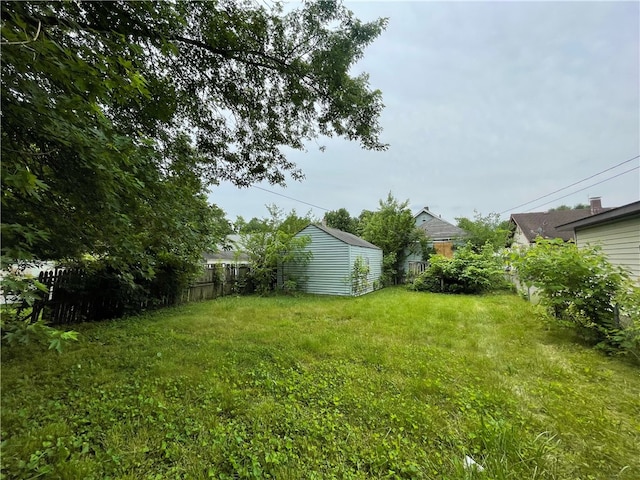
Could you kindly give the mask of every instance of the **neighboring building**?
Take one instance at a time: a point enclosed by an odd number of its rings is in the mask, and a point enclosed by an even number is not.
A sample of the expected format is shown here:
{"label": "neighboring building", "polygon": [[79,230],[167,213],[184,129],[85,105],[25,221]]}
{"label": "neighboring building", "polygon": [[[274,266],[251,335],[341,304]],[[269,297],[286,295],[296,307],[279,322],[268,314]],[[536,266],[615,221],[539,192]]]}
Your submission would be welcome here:
{"label": "neighboring building", "polygon": [[[464,243],[464,237],[468,234],[464,230],[444,220],[438,215],[431,212],[428,207],[425,207],[414,215],[415,225],[424,231],[436,253],[443,255],[449,258],[453,256],[454,245],[458,245]],[[422,272],[426,264],[418,253],[408,253],[405,262],[405,271],[410,277]]]}
{"label": "neighboring building", "polygon": [[512,214],[510,220],[514,233],[512,246],[529,246],[535,243],[536,238],[540,236],[545,239],[551,239],[560,238],[565,241],[573,240],[573,233],[569,230],[557,230],[558,226],[583,219],[611,209],[602,207],[601,203],[601,199],[599,197],[590,199],[590,207],[585,209],[565,210]]}
{"label": "neighboring building", "polygon": [[[310,261],[305,264],[288,263],[279,267],[278,278],[279,286],[283,286],[285,281],[290,280],[296,281],[299,289],[308,293],[332,295],[355,296],[373,291],[375,286],[379,283],[382,273],[382,249],[352,234],[317,224],[310,224],[295,235],[296,237],[309,236],[311,241],[306,248],[312,255]],[[360,288],[355,288],[353,274],[354,265],[360,257],[362,264],[368,266],[369,271],[365,281],[361,283]]]}
{"label": "neighboring building", "polygon": [[250,263],[248,255],[244,252],[240,235],[235,234],[227,236],[225,245],[218,245],[218,251],[214,253],[207,253],[203,254],[203,261],[206,266],[219,264],[234,265],[247,265]]}
{"label": "neighboring building", "polygon": [[414,215],[416,226],[424,231],[432,244],[436,252],[450,258],[453,254],[453,248],[455,244],[464,243],[463,238],[468,235],[466,231],[444,220],[438,215],[431,212],[428,207],[424,207],[415,215]]}
{"label": "neighboring building", "polygon": [[640,201],[619,207],[610,209],[604,212],[561,225],[558,230],[569,234],[575,240],[578,247],[589,245],[600,245],[612,264],[621,266],[627,269],[636,281],[640,281]]}

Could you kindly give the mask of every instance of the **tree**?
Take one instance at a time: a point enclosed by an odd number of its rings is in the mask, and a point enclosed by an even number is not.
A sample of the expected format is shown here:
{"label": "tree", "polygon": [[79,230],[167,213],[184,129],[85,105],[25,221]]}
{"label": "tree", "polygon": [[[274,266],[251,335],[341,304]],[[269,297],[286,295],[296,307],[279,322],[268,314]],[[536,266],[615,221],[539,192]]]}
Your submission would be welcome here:
{"label": "tree", "polygon": [[512,234],[508,221],[501,221],[498,213],[490,213],[485,216],[474,210],[474,219],[472,220],[465,217],[460,217],[456,218],[457,226],[469,233],[469,236],[465,237],[466,241],[471,244],[475,251],[479,253],[483,248],[486,243],[490,244],[494,251],[505,248]]}
{"label": "tree", "polygon": [[[251,262],[251,275],[258,292],[264,294],[275,289],[277,285],[277,272],[278,266],[285,262],[295,261],[304,263],[310,259],[310,253],[305,250],[311,239],[306,236],[296,237],[295,235],[301,229],[313,221],[309,212],[306,217],[299,217],[294,210],[284,217],[283,210],[274,205],[266,205],[270,215],[262,220],[262,228],[241,234],[241,243]],[[289,279],[286,288],[295,289],[295,279]]]}
{"label": "tree", "polygon": [[252,217],[247,223],[241,216],[238,216],[236,221],[235,226],[237,233],[246,234],[254,232],[265,231],[269,229],[268,225],[264,223],[264,221],[256,217]]}
{"label": "tree", "polygon": [[281,150],[282,146],[303,150],[305,141],[323,135],[337,135],[360,142],[367,149],[382,149],[377,120],[382,107],[380,92],[369,89],[367,75],[352,76],[348,73],[365,48],[384,28],[385,20],[362,23],[336,1],[309,3],[286,14],[278,7],[269,8],[248,2],[6,2],[2,2],[2,162],[3,252],[12,257],[60,258],[94,252],[128,265],[137,265],[161,235],[145,238],[148,225],[177,234],[170,250],[196,238],[200,249],[208,233],[194,221],[208,210],[203,195],[210,184],[226,179],[242,187],[259,180],[283,184],[286,171],[295,179],[303,175]]}
{"label": "tree", "polygon": [[330,211],[325,214],[324,219],[328,227],[339,229],[339,230],[357,235],[358,233],[358,226],[359,222],[358,218],[351,217],[350,213],[345,208],[341,208],[334,211]]}
{"label": "tree", "polygon": [[552,208],[548,210],[549,212],[556,211],[577,210],[590,208],[590,205],[579,203],[572,207],[565,205],[564,204],[554,208]]}
{"label": "tree", "polygon": [[286,173],[296,180],[304,175],[285,155],[283,147],[303,150],[306,140],[335,135],[360,142],[365,149],[383,149],[378,121],[382,106],[380,91],[370,89],[366,74],[351,76],[349,72],[366,47],[384,29],[385,19],[363,24],[336,1],[309,2],[285,15],[280,6],[269,8],[247,1],[222,0],[207,2],[174,1],[58,2],[1,2],[1,147],[2,268],[17,261],[76,259],[89,255],[129,278],[151,279],[159,273],[176,272],[182,281],[197,270],[203,252],[221,240],[228,225],[218,209],[207,204],[207,188],[224,179],[243,187],[262,180],[283,185]]}
{"label": "tree", "polygon": [[395,199],[390,191],[385,201],[380,200],[378,210],[374,212],[362,212],[361,217],[361,237],[381,248],[384,256],[383,267],[383,273],[386,277],[388,282],[397,283],[403,278],[403,273],[404,262],[409,252],[420,253],[425,256],[428,250],[426,234],[422,230],[416,227],[414,217],[408,206],[408,200],[402,203]]}

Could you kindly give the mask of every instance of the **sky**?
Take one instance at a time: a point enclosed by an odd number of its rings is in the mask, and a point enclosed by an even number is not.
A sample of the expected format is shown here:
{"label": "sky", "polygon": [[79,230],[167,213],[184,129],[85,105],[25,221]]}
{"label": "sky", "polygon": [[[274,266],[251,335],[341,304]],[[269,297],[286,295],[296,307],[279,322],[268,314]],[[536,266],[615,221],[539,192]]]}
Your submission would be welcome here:
{"label": "sky", "polygon": [[[324,139],[309,144],[306,152],[292,151],[289,156],[306,175],[302,182],[289,179],[285,188],[264,183],[243,190],[225,182],[211,190],[210,200],[225,211],[229,220],[267,217],[267,204],[321,218],[326,210],[345,208],[355,217],[364,209],[375,210],[390,191],[397,200],[407,201],[414,214],[425,206],[448,221],[479,214],[500,213],[507,220],[511,212],[544,211],[555,206],[587,203],[590,197],[600,196],[604,207],[619,206],[640,200],[640,159],[626,161],[640,155],[640,2],[379,2],[344,2],[363,21],[387,16],[388,27],[367,50],[353,71],[369,73],[371,87],[382,90],[385,107],[380,120],[383,129],[381,140],[389,145],[387,152],[364,151],[359,144],[338,138]],[[567,189],[562,188],[592,177]]]}

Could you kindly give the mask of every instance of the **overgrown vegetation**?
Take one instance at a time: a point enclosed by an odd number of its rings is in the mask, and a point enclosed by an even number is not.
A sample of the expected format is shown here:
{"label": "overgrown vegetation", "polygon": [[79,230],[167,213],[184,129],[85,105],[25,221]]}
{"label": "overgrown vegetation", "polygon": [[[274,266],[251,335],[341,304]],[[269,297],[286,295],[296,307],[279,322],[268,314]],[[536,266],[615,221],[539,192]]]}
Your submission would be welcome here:
{"label": "overgrown vegetation", "polygon": [[451,259],[441,255],[432,255],[429,260],[429,264],[426,270],[415,279],[411,285],[412,290],[445,293],[452,293],[475,294],[508,289],[509,286],[505,279],[503,258],[495,254],[493,244],[487,243],[477,253],[475,246],[470,243],[457,249]]}
{"label": "overgrown vegetation", "polygon": [[456,218],[457,226],[466,231],[468,235],[464,237],[464,241],[471,244],[478,253],[488,243],[492,246],[495,251],[499,251],[509,246],[513,233],[508,220],[502,221],[499,214],[495,213],[491,213],[483,215],[475,210],[473,219],[462,217]]}
{"label": "overgrown vegetation", "polygon": [[[230,297],[112,322],[79,325],[80,341],[70,345],[63,356],[33,348],[2,350],[1,444],[2,474],[7,478],[149,479],[154,478],[244,478],[311,479],[315,478],[522,479],[614,478],[624,480],[639,478],[640,462],[636,449],[640,441],[639,405],[640,383],[637,367],[580,346],[569,331],[540,323],[537,308],[515,296],[457,296],[417,293],[391,288],[358,298],[276,297]],[[476,474],[463,468],[465,454],[486,468]]]}
{"label": "overgrown vegetation", "polygon": [[412,211],[408,208],[409,200],[402,202],[395,198],[390,191],[386,199],[380,199],[378,210],[372,212],[364,211],[360,214],[359,226],[360,234],[362,238],[382,249],[383,253],[383,282],[387,285],[401,283],[404,279],[404,263],[408,254],[413,253],[424,257],[429,250],[427,237],[424,231],[416,227]]}
{"label": "overgrown vegetation", "polygon": [[554,318],[573,324],[585,339],[608,351],[619,351],[632,354],[640,361],[640,288],[632,282],[627,271],[610,263],[598,247],[578,247],[573,243],[566,243],[559,239],[553,240],[538,239],[534,247],[516,252],[510,258],[520,280],[526,285],[538,287],[541,299]]}
{"label": "overgrown vegetation", "polygon": [[[311,213],[307,213],[304,217],[299,217],[294,209],[287,215],[275,205],[267,205],[269,216],[263,219],[248,230],[241,230],[241,247],[248,254],[251,264],[250,278],[259,294],[265,294],[276,290],[278,281],[277,274],[279,265],[284,263],[293,262],[303,265],[309,262],[312,254],[305,248],[310,242],[310,237],[306,236],[295,237],[299,231],[313,221]],[[297,290],[300,279],[289,276],[280,280],[283,287],[288,292]]]}
{"label": "overgrown vegetation", "polygon": [[357,256],[352,267],[350,276],[348,280],[351,285],[353,294],[360,295],[367,292],[370,286],[368,279],[368,276],[370,272],[370,267],[361,256]]}
{"label": "overgrown vegetation", "polygon": [[281,6],[243,2],[29,2],[3,1],[1,33],[2,57],[1,94],[2,112],[1,145],[2,270],[20,261],[80,260],[89,255],[131,284],[131,278],[149,281],[170,271],[192,272],[201,262],[203,252],[212,251],[231,229],[221,210],[208,202],[209,188],[226,179],[241,187],[260,181],[283,184],[287,175],[300,180],[304,174],[285,156],[286,148],[304,150],[306,142],[327,134],[357,141],[366,149],[383,150],[378,120],[382,107],[381,92],[370,88],[366,74],[351,76],[352,67],[387,24],[384,18],[363,23],[337,1],[308,2],[285,13]]}
{"label": "overgrown vegetation", "polygon": [[23,345],[24,346],[39,343],[48,344],[48,349],[54,349],[60,353],[64,344],[72,340],[77,340],[77,331],[63,331],[52,328],[40,317],[36,322],[32,318],[32,310],[34,306],[47,292],[47,288],[34,277],[24,274],[24,270],[31,265],[24,262],[18,262],[12,269],[5,271],[1,282],[3,302],[0,306],[0,340],[3,344],[11,346]]}

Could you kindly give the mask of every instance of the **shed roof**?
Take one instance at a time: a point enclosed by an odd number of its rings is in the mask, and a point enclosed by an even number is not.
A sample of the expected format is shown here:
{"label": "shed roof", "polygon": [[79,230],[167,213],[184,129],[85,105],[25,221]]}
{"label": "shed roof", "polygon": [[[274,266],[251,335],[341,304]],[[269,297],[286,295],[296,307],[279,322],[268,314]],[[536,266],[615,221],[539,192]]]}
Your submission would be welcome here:
{"label": "shed roof", "polygon": [[608,210],[598,214],[559,225],[557,229],[563,231],[568,230],[569,231],[583,227],[597,225],[623,219],[623,218],[640,216],[640,200],[626,205]]}
{"label": "shed roof", "polygon": [[512,214],[511,219],[523,232],[529,242],[533,242],[538,236],[545,238],[560,238],[566,241],[573,240],[573,234],[571,230],[558,230],[557,226],[580,220],[591,215],[591,208],[566,210]]}
{"label": "shed roof", "polygon": [[381,250],[380,248],[373,244],[353,234],[319,224],[311,224],[306,227],[312,226],[317,228],[332,236],[345,243],[350,245]]}

